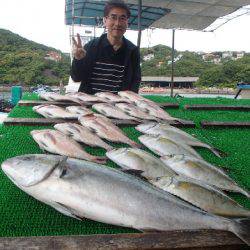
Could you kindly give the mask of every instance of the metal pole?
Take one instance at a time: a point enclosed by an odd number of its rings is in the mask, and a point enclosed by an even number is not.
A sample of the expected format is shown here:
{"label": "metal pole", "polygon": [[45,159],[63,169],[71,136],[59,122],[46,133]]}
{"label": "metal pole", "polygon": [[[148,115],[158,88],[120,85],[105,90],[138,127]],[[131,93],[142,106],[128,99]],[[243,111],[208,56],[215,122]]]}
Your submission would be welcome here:
{"label": "metal pole", "polygon": [[74,9],[75,7],[74,0],[72,0],[72,35],[74,38],[74,24],[75,14]]}
{"label": "metal pole", "polygon": [[138,0],[138,34],[137,45],[140,49],[141,39],[141,16],[142,12],[141,14],[142,10],[142,0]]}
{"label": "metal pole", "polygon": [[171,92],[170,96],[173,97],[174,81],[174,64],[175,52],[174,54],[175,47],[174,49],[175,45],[175,29],[173,29],[172,32],[172,62],[171,77]]}
{"label": "metal pole", "polygon": [[[74,0],[72,0],[71,3],[71,16],[72,20],[71,25],[69,29],[70,37],[70,41],[71,51],[70,50],[71,63],[73,60],[73,52],[72,54],[73,49],[73,45],[72,40],[74,36]],[[65,1],[65,7],[66,5],[66,0]]]}

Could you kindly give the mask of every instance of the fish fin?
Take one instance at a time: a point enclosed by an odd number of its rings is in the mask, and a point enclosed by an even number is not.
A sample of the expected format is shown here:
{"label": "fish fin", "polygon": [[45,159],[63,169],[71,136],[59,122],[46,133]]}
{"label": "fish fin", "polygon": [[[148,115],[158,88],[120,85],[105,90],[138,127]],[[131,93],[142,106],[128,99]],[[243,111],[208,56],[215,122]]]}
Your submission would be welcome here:
{"label": "fish fin", "polygon": [[240,187],[238,187],[240,188],[236,191],[244,195],[249,199],[250,199],[250,192],[249,192],[244,189]]}
{"label": "fish fin", "polygon": [[125,113],[129,115],[130,115],[131,111],[132,110],[127,107],[125,107],[124,110]]}
{"label": "fish fin", "polygon": [[68,158],[66,155],[64,158],[63,156],[63,159],[58,163],[58,167],[60,168],[59,174],[59,178],[63,178],[67,173],[67,167],[66,162]]}
{"label": "fish fin", "polygon": [[171,120],[167,120],[157,119],[156,121],[159,123],[169,125],[171,125],[172,120],[171,122]]}
{"label": "fish fin", "polygon": [[186,120],[181,119],[177,118],[173,120],[177,122],[180,124],[185,124],[186,122]]}
{"label": "fish fin", "polygon": [[84,217],[79,216],[73,211],[75,210],[59,202],[54,202],[57,204],[53,206],[55,209],[63,214],[74,218],[80,220],[84,220]]}
{"label": "fish fin", "polygon": [[38,143],[39,147],[44,151],[47,151],[45,150],[49,147],[48,146],[45,142],[41,141],[39,142]]}
{"label": "fish fin", "polygon": [[59,178],[63,178],[66,174],[67,170],[68,169],[64,168],[63,169],[59,177]]}
{"label": "fish fin", "polygon": [[233,225],[232,223],[230,230],[234,233],[243,241],[249,246],[250,246],[250,220],[249,218],[245,218],[243,219],[239,219],[233,220]]}
{"label": "fish fin", "polygon": [[106,116],[108,116],[108,114],[105,110],[101,109],[100,108],[101,113],[105,115]]}
{"label": "fish fin", "polygon": [[53,114],[48,111],[47,111],[45,112],[44,112],[48,117],[53,118],[54,117]]}
{"label": "fish fin", "polygon": [[221,150],[217,148],[213,147],[211,147],[210,150],[217,156],[221,158],[221,157],[225,157],[229,155],[225,152],[224,152]]}
{"label": "fish fin", "polygon": [[144,171],[140,170],[132,169],[122,169],[124,170],[120,170],[123,172],[134,176],[138,177],[143,180],[146,181],[148,181],[147,178],[143,177],[142,174]]}
{"label": "fish fin", "polygon": [[163,120],[160,119],[151,115],[151,116],[148,117],[148,120],[152,121],[156,121],[158,123],[162,123]]}
{"label": "fish fin", "polygon": [[55,144],[57,143],[56,137],[50,133],[49,132],[45,132],[47,133],[44,133],[44,137],[50,139],[54,145]]}
{"label": "fish fin", "polygon": [[93,133],[97,134],[97,130],[95,128],[89,127],[87,128]]}
{"label": "fish fin", "polygon": [[145,171],[133,169],[123,169],[122,172],[123,172],[134,175],[139,176]]}
{"label": "fish fin", "polygon": [[70,128],[75,131],[79,133],[80,133],[80,130],[78,128],[71,124],[72,125],[69,125]]}

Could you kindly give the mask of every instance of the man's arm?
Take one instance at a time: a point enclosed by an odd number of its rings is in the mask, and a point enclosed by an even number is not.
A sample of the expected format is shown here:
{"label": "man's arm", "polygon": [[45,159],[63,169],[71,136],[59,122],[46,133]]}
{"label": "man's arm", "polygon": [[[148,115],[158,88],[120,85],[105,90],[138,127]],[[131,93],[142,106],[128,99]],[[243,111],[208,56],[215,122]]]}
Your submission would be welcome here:
{"label": "man's arm", "polygon": [[85,58],[80,60],[78,60],[74,58],[72,62],[70,75],[73,80],[73,81],[78,82],[82,81],[83,79],[84,81],[84,77],[86,74],[84,69],[86,69],[86,62],[85,64],[86,59]]}
{"label": "man's arm", "polygon": [[131,86],[131,91],[138,93],[139,92],[139,88],[141,80],[141,75],[140,58],[140,53],[138,48],[136,48],[133,52],[132,60],[133,74]]}

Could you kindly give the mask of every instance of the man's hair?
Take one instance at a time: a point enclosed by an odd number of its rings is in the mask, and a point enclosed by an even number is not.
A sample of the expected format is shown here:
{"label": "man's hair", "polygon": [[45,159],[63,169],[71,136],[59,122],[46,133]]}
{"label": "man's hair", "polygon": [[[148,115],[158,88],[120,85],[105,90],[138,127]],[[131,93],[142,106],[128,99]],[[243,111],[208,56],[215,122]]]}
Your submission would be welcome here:
{"label": "man's hair", "polygon": [[111,9],[116,8],[120,8],[126,10],[127,14],[127,17],[130,18],[131,14],[131,13],[128,6],[125,4],[123,0],[111,0],[107,2],[104,9],[104,17],[108,16],[111,10]]}

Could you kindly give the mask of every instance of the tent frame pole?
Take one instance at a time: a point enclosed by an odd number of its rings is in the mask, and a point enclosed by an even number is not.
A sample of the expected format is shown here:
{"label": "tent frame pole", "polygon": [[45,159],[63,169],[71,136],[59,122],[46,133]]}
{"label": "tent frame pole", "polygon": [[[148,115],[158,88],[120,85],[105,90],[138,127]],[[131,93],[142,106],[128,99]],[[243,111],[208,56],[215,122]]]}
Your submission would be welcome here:
{"label": "tent frame pole", "polygon": [[174,81],[174,68],[175,64],[174,66],[175,61],[174,63],[175,53],[175,29],[173,29],[172,32],[172,60],[171,75],[171,92],[170,96],[173,97]]}
{"label": "tent frame pole", "polygon": [[137,45],[140,49],[141,39],[141,31],[142,33],[141,26],[141,22],[142,6],[142,0],[138,0],[138,36],[137,41]]}

